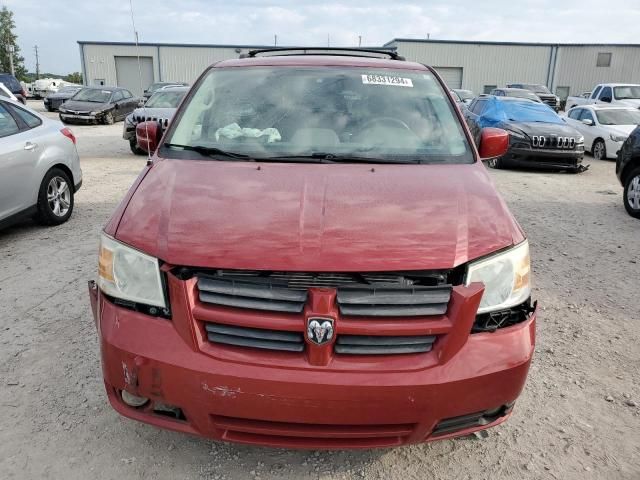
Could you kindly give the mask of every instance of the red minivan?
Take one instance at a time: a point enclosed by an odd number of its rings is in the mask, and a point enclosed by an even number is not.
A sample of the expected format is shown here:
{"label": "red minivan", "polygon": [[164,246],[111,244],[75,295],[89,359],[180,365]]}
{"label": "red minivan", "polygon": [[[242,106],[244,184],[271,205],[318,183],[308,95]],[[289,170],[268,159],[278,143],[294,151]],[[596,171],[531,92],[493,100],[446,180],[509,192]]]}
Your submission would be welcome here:
{"label": "red minivan", "polygon": [[90,282],[91,302],[100,339],[104,381],[111,406],[124,416],[165,428],[231,442],[298,448],[356,448],[389,447],[459,436],[497,425],[507,419],[525,383],[534,349],[536,308],[531,299],[529,248],[526,237],[493,185],[481,160],[505,154],[510,139],[504,130],[484,129],[477,148],[445,84],[433,69],[386,52],[307,49],[303,51],[253,51],[245,58],[218,62],[204,72],[184,100],[167,131],[150,121],[137,126],[142,145],[154,155],[104,228],[100,242],[98,282]]}

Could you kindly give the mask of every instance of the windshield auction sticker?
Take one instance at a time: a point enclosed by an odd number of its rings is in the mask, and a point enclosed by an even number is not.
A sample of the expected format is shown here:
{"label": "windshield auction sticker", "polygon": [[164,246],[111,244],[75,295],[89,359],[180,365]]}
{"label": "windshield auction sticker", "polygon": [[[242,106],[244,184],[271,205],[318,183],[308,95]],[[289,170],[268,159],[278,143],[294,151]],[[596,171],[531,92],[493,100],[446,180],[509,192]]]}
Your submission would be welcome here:
{"label": "windshield auction sticker", "polygon": [[362,84],[377,85],[395,86],[406,87],[413,87],[412,79],[394,76],[381,75],[373,74],[362,74]]}

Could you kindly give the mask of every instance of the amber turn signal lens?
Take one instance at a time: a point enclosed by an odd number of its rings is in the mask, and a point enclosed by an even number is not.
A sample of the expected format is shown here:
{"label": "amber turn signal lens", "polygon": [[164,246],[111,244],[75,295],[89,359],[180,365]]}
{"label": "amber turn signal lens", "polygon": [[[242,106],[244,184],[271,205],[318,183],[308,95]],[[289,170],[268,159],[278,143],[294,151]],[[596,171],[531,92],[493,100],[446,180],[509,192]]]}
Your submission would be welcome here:
{"label": "amber turn signal lens", "polygon": [[105,280],[113,282],[114,281],[113,270],[113,252],[102,245],[100,249],[99,262],[99,276]]}

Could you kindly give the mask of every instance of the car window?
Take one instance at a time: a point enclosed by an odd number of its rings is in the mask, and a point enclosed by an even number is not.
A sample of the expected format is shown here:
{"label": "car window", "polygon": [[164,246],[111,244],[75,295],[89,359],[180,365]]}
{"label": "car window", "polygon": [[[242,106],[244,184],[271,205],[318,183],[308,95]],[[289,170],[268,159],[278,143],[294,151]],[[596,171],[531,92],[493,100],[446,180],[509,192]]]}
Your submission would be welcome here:
{"label": "car window", "polygon": [[600,125],[636,125],[640,124],[640,111],[636,109],[608,109],[606,110],[602,110],[596,111],[596,116]]}
{"label": "car window", "polygon": [[586,109],[582,109],[582,112],[579,118],[580,122],[581,121],[585,119],[588,119],[594,122],[595,123],[593,115],[592,114],[590,110]]}
{"label": "car window", "polygon": [[121,91],[117,91],[113,94],[111,102],[117,102],[123,100],[123,92]]}
{"label": "car window", "polygon": [[583,109],[579,108],[575,108],[577,109],[573,109],[569,112],[568,117],[572,119],[578,120],[581,114]]}
{"label": "car window", "polygon": [[122,90],[123,98],[128,99],[128,98],[132,98],[132,93],[127,90]]}
{"label": "car window", "polygon": [[486,104],[486,100],[480,99],[478,100],[477,100],[473,106],[472,105],[471,111],[477,115],[481,114],[485,104]]}
{"label": "car window", "polygon": [[42,124],[41,119],[29,112],[15,105],[11,105],[9,108],[30,128],[34,128]]}
{"label": "car window", "polygon": [[19,132],[19,128],[15,120],[4,105],[5,104],[0,103],[0,137],[4,137],[15,134]]}
{"label": "car window", "polygon": [[205,74],[167,134],[166,142],[178,146],[166,148],[162,153],[172,158],[201,158],[203,149],[220,149],[246,155],[252,158],[305,157],[320,155],[394,162],[453,163],[472,163],[473,156],[462,127],[442,86],[429,71],[383,69],[372,67],[327,68],[323,67],[265,67],[248,68],[212,68]]}
{"label": "car window", "polygon": [[599,93],[602,88],[601,86],[598,86],[593,92],[591,96],[592,99],[596,99],[597,98]]}
{"label": "car window", "polygon": [[606,86],[608,87],[603,87],[599,96],[598,99],[601,100],[604,98],[608,98],[611,99],[612,97],[612,91],[611,87],[610,87]]}
{"label": "car window", "polygon": [[89,102],[96,103],[107,103],[111,97],[112,92],[108,90],[104,90],[93,88],[85,88],[76,93],[72,98],[72,100]]}
{"label": "car window", "polygon": [[[150,108],[176,108],[186,93],[186,91],[173,91],[162,90],[153,94],[147,102],[145,107]],[[452,92],[454,96],[457,93]]]}

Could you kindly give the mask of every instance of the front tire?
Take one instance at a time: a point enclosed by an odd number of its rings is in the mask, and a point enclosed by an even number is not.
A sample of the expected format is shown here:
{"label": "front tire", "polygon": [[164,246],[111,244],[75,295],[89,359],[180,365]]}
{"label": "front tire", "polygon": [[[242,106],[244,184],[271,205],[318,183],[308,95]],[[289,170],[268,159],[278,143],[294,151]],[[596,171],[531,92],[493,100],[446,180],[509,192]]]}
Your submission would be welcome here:
{"label": "front tire", "polygon": [[131,152],[136,155],[146,155],[147,153],[137,145],[137,140],[134,138],[129,141]]}
{"label": "front tire", "polygon": [[640,218],[640,167],[636,167],[627,178],[625,182],[623,198],[624,205],[629,215],[635,218]]}
{"label": "front tire", "polygon": [[72,213],[74,205],[74,197],[73,184],[67,173],[62,170],[57,168],[53,168],[47,172],[41,183],[38,195],[36,221],[43,225],[58,225],[67,221],[70,217]]}
{"label": "front tire", "polygon": [[604,142],[604,141],[599,139],[595,141],[592,147],[592,153],[594,158],[600,160],[604,160],[607,158],[606,155],[606,146]]}
{"label": "front tire", "polygon": [[103,123],[106,125],[111,125],[115,123],[115,119],[113,113],[114,112],[108,112],[104,115],[103,119]]}
{"label": "front tire", "polygon": [[489,168],[496,169],[502,169],[504,166],[504,161],[500,158],[493,158],[487,161],[487,165]]}

